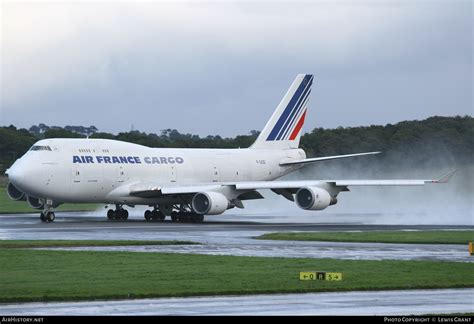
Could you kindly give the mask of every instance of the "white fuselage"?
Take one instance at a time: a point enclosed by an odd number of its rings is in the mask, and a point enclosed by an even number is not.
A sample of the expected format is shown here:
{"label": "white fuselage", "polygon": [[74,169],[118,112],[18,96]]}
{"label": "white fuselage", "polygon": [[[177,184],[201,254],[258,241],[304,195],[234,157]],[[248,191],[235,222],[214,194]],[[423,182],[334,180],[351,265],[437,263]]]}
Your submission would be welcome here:
{"label": "white fuselage", "polygon": [[[135,182],[150,182],[164,186],[178,186],[212,184],[231,182],[273,180],[299,168],[294,166],[280,166],[280,162],[304,159],[306,154],[300,149],[275,150],[271,149],[182,149],[152,148],[120,141],[100,139],[48,139],[39,141],[35,145],[51,147],[51,150],[29,151],[8,170],[10,181],[19,189],[30,196],[61,202],[92,202],[113,203],[122,201],[119,188]],[[127,202],[135,204],[147,204],[154,203],[152,199],[135,197]]]}

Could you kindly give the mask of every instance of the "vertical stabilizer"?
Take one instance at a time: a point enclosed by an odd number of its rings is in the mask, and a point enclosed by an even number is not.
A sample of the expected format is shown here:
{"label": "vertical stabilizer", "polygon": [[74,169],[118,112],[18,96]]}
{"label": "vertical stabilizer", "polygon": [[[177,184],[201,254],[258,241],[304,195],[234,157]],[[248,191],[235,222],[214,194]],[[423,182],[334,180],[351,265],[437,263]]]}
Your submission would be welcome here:
{"label": "vertical stabilizer", "polygon": [[313,75],[307,74],[299,74],[294,81],[269,120],[257,139],[251,147],[255,149],[262,148],[270,148],[279,149],[298,148],[300,140],[301,132],[305,119],[307,109],[307,105],[311,91],[313,79]]}

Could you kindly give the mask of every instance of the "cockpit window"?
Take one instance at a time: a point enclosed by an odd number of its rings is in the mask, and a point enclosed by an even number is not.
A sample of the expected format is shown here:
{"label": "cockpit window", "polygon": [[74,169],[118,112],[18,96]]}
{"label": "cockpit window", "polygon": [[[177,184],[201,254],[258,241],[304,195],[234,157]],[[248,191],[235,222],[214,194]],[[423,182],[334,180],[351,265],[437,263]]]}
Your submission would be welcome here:
{"label": "cockpit window", "polygon": [[49,146],[41,146],[36,145],[32,146],[30,150],[33,151],[52,151],[51,147]]}

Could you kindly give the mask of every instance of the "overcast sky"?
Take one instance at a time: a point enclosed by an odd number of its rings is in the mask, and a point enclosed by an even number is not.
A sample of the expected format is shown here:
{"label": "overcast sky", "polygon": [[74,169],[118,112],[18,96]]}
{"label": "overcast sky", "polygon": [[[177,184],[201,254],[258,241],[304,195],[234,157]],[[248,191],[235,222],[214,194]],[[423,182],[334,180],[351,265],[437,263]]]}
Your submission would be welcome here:
{"label": "overcast sky", "polygon": [[311,73],[316,76],[304,131],[310,131],[316,127],[354,126],[393,123],[432,116],[473,115],[473,68],[472,61],[473,1],[343,1],[283,2],[161,2],[57,1],[41,2],[1,1],[1,75],[0,125],[30,126],[34,124],[97,126],[100,130],[115,133],[132,129],[159,133],[161,129],[174,128],[184,133],[231,136],[261,129],[298,73]]}

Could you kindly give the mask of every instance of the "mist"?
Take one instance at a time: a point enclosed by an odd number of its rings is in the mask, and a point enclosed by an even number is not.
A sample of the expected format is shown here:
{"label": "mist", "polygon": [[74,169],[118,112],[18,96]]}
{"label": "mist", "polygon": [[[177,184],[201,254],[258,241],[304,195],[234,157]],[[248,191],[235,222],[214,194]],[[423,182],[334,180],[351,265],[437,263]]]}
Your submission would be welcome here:
{"label": "mist", "polygon": [[[406,156],[388,153],[377,156],[352,158],[336,161],[329,161],[312,164],[282,178],[286,180],[366,179],[436,179],[454,170],[458,170],[447,184],[428,184],[424,186],[370,187],[350,187],[350,192],[341,192],[338,196],[338,203],[321,211],[305,211],[286,199],[269,191],[261,191],[266,199],[246,202],[243,210],[234,209],[226,213],[241,216],[245,219],[266,222],[305,222],[410,225],[472,225],[474,217],[474,164],[470,156],[471,163],[457,163],[455,158],[443,150],[434,150],[420,161],[419,155]],[[426,147],[423,154],[427,154]]]}

